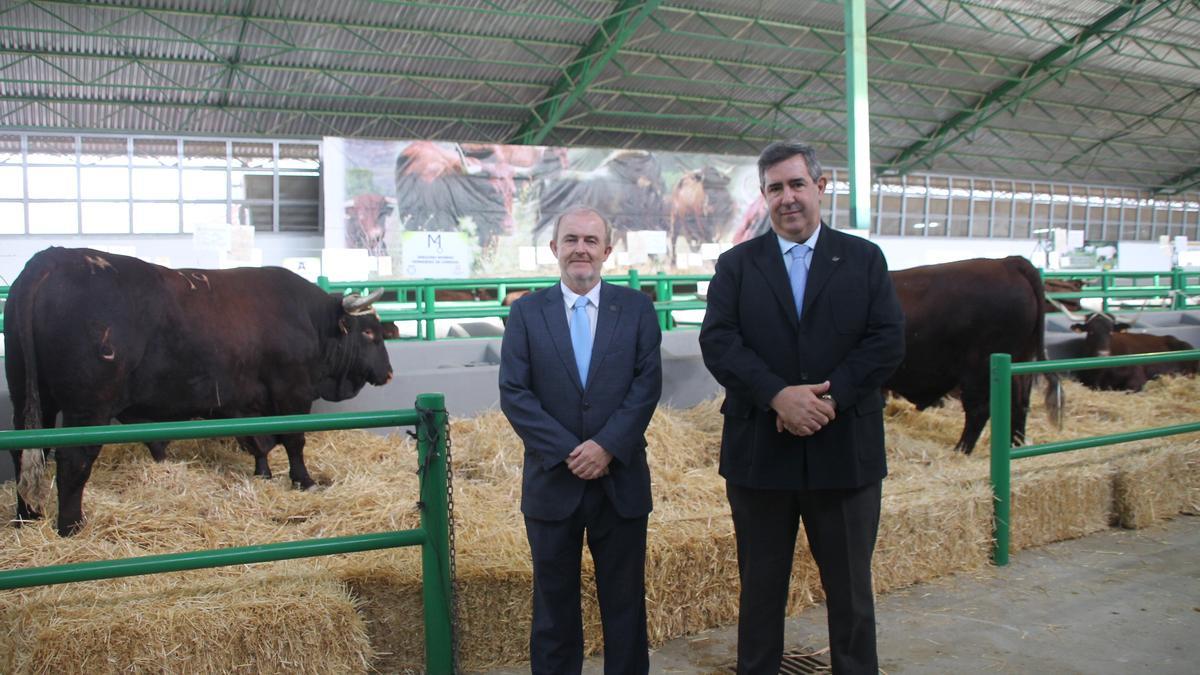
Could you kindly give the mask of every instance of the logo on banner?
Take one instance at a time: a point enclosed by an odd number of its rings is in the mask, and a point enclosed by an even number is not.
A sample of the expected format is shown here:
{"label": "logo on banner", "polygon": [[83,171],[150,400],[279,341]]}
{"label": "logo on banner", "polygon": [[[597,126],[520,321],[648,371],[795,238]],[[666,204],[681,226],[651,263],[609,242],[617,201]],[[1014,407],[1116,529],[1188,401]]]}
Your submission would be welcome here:
{"label": "logo on banner", "polygon": [[407,277],[424,278],[456,278],[470,276],[473,260],[473,256],[468,235],[461,232],[404,232],[403,237],[403,275]]}

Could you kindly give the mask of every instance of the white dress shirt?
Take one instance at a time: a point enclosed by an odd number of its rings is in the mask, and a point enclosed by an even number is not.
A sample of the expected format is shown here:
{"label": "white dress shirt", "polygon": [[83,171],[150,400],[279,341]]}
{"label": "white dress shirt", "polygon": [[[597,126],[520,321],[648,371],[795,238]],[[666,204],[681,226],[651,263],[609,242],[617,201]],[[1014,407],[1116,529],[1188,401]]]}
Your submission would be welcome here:
{"label": "white dress shirt", "polygon": [[[598,312],[598,307],[601,283],[597,282],[584,296],[589,300],[585,310],[588,316],[591,335],[593,342],[596,333]],[[560,281],[568,327],[572,323],[575,301],[581,296],[569,289],[564,283]]]}

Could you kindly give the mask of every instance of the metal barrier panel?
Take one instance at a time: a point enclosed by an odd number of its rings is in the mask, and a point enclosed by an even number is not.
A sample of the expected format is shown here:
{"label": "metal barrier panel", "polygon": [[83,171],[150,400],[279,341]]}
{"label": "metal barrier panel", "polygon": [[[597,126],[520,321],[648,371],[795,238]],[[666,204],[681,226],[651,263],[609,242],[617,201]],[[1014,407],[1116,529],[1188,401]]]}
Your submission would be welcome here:
{"label": "metal barrier panel", "polygon": [[1008,564],[1011,527],[1011,461],[1015,459],[1200,431],[1200,422],[1150,428],[1129,432],[1027,446],[1017,450],[1011,446],[1011,391],[1012,377],[1017,375],[1074,370],[1084,370],[1173,361],[1200,360],[1200,349],[1135,355],[1070,359],[1013,364],[1009,354],[995,353],[990,356],[990,414],[991,445],[990,478],[994,500],[994,536],[993,561],[998,567]]}
{"label": "metal barrier panel", "polygon": [[0,432],[0,450],[150,441],[413,425],[417,427],[421,527],[417,529],[229,548],[0,571],[0,589],[9,589],[311,557],[406,546],[421,546],[427,672],[454,673],[452,602],[452,551],[449,534],[450,528],[447,455],[448,423],[443,394],[420,394],[413,410],[280,416],[273,417],[9,431]]}

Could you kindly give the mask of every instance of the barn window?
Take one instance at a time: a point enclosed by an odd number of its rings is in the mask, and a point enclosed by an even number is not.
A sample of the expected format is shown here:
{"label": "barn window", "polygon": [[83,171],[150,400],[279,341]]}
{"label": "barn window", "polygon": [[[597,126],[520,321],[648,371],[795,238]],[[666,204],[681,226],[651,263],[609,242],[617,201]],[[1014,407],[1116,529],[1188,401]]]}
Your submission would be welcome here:
{"label": "barn window", "polygon": [[190,234],[198,226],[215,223],[250,225],[263,232],[321,232],[320,150],[318,142],[47,134],[32,133],[0,133],[0,235],[47,234]]}

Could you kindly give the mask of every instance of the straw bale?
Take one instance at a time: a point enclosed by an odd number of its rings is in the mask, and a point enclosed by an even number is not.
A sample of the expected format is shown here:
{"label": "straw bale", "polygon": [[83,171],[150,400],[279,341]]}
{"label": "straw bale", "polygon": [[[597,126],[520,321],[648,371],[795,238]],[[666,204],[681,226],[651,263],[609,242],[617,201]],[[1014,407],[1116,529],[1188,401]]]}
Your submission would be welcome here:
{"label": "straw bale", "polygon": [[286,673],[367,672],[373,653],[362,618],[344,585],[329,577],[258,568],[232,576],[222,575],[217,580],[149,578],[135,584],[122,581],[102,581],[11,591],[0,594],[0,611],[7,629],[0,647],[0,670],[7,673],[113,673],[135,671],[206,673]]}
{"label": "straw bale", "polygon": [[1187,506],[1187,452],[1176,449],[1165,448],[1158,451],[1140,453],[1130,457],[1126,457],[1115,463],[1114,490],[1114,521],[1122,527],[1132,529],[1144,528],[1162,520],[1172,518]]}
{"label": "straw bale", "polygon": [[[421,669],[424,658],[419,550],[410,548],[243,567],[206,570],[0,593],[11,630],[0,637],[0,671],[85,672],[35,646],[57,624],[49,609],[60,605],[73,622],[109,628],[73,631],[73,648],[109,659],[91,670],[180,670],[237,669],[240,662],[270,673],[269,659],[295,672]],[[272,481],[252,477],[253,461],[230,440],[173,442],[166,463],[155,464],[141,445],[106,446],[86,491],[87,524],[76,537],[61,540],[54,532],[53,500],[45,521],[0,531],[0,565],[3,569],[413,528],[419,523],[415,446],[410,438],[358,432],[308,433],[307,464],[321,488],[303,492],[291,489],[283,450],[271,452]],[[721,420],[716,400],[685,410],[659,409],[647,432],[655,508],[648,521],[647,606],[651,644],[735,621],[738,589],[736,551],[723,481],[717,473]],[[885,411],[889,464],[874,569],[879,592],[985,564],[991,546],[987,431],[971,457],[952,451],[964,421],[959,401],[948,398],[942,407],[919,412],[905,401],[890,400]],[[460,666],[472,670],[527,659],[532,569],[519,505],[523,446],[499,411],[468,419],[452,419]],[[1142,519],[1170,516],[1160,497],[1141,494],[1164,471],[1178,482],[1180,508],[1200,511],[1200,435],[1191,435],[1014,461],[1014,549],[1079,535],[1104,527],[1114,508],[1114,477],[1124,471],[1122,497]],[[1153,381],[1143,393],[1093,392],[1067,381],[1067,423],[1061,431],[1048,424],[1036,398],[1028,429],[1031,442],[1045,442],[1200,418],[1200,385],[1194,378]],[[799,535],[788,610],[793,614],[820,600],[819,581],[803,533]],[[590,557],[584,552],[584,622],[588,652],[601,648]],[[258,602],[288,606],[288,618],[272,627],[288,636],[246,631],[246,617],[267,615]],[[234,655],[234,630],[275,639],[253,655]],[[114,655],[104,644],[147,645],[132,656]],[[138,627],[143,616],[147,625],[172,626],[143,641]],[[12,517],[12,492],[0,515]],[[205,636],[220,636],[221,648],[212,648]],[[288,644],[305,648],[293,657]]]}
{"label": "straw bale", "polygon": [[1113,503],[1113,470],[1109,465],[1081,464],[1069,464],[1057,467],[1014,470],[1012,479],[1010,552],[1087,535],[1107,528]]}
{"label": "straw bale", "polygon": [[692,519],[666,520],[652,516],[648,531],[646,589],[649,638],[652,645],[658,645],[673,637],[697,632],[709,627],[728,624],[736,620],[737,610],[738,569],[732,523],[727,512],[718,516]]}
{"label": "straw bale", "polygon": [[1194,443],[1181,450],[1184,465],[1182,479],[1184,483],[1184,504],[1181,509],[1181,513],[1192,515],[1200,515],[1200,443]]}
{"label": "straw bale", "polygon": [[884,494],[879,531],[872,568],[875,591],[881,593],[935,578],[954,572],[978,569],[987,564],[991,535],[991,489],[982,481],[975,481],[959,485],[945,486],[922,493]]}

